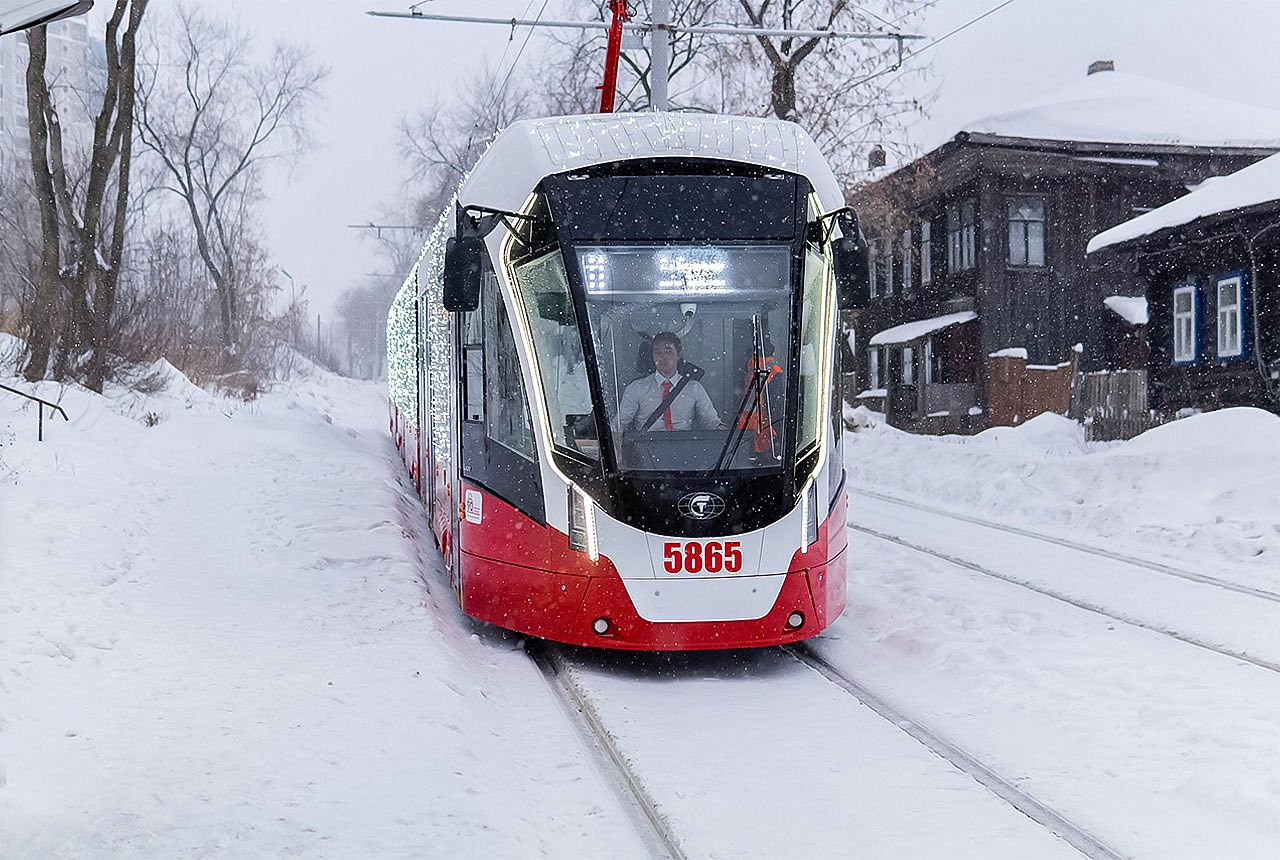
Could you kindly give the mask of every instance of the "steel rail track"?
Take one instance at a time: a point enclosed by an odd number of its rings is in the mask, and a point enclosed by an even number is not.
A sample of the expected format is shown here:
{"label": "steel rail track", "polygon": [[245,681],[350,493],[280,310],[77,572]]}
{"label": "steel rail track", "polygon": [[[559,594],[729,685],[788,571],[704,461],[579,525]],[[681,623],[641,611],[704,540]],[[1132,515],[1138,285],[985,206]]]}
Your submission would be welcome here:
{"label": "steel rail track", "polygon": [[1122,860],[1125,856],[1098,837],[1085,830],[1029,794],[961,748],[897,709],[885,700],[839,670],[805,644],[781,646],[784,651],[921,744],[985,787],[1017,810],[1059,837],[1091,860]]}
{"label": "steel rail track", "polygon": [[1280,663],[1265,659],[1193,636],[1170,627],[1145,621],[1122,613],[1116,612],[1094,603],[1074,598],[1050,588],[987,567],[871,528],[847,522],[845,527],[941,560],[977,573],[1000,580],[1119,622],[1169,637],[1183,643],[1269,671],[1280,674]]}
{"label": "steel rail track", "polygon": [[850,487],[849,492],[939,516],[1060,546],[1076,551],[1143,568],[1155,572],[1212,587],[1216,587],[1280,604],[1280,593],[1219,579],[1159,562],[1019,527],[996,522],[873,491]]}
{"label": "steel rail track", "polygon": [[593,755],[602,774],[610,783],[618,799],[652,856],[669,860],[687,860],[679,840],[640,779],[621,752],[593,704],[572,676],[567,662],[557,646],[542,640],[530,638],[525,640],[526,653],[538,668],[589,752]]}

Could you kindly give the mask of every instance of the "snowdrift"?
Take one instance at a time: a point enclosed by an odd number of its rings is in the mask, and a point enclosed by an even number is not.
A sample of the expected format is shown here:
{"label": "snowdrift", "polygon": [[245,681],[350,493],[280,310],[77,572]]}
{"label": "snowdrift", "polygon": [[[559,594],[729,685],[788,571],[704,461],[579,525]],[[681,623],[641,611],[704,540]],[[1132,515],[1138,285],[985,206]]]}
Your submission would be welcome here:
{"label": "snowdrift", "polygon": [[1125,443],[1088,443],[1077,423],[1058,415],[1044,414],[1017,428],[994,428],[972,437],[926,437],[907,434],[863,415],[864,428],[852,434],[845,454],[852,487],[877,490],[1003,521],[1054,527],[1066,535],[1103,544],[1112,541],[1143,544],[1146,552],[1175,557],[1190,553],[1212,564],[1239,564],[1280,568],[1280,417],[1260,409],[1234,408],[1194,416],[1161,426]]}

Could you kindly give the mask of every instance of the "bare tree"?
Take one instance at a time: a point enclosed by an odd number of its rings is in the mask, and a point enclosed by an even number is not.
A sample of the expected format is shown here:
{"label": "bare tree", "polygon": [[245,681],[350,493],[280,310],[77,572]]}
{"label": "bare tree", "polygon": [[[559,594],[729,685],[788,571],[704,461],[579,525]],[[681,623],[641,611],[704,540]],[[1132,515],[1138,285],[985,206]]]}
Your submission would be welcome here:
{"label": "bare tree", "polygon": [[[906,154],[903,128],[925,113],[933,94],[912,94],[919,89],[912,77],[927,76],[927,67],[916,65],[907,74],[889,75],[898,66],[898,47],[895,42],[815,37],[780,37],[759,35],[750,43],[724,44],[721,61],[733,109],[746,113],[768,112],[803,125],[823,147],[839,175],[851,174],[864,150],[875,143],[896,154]],[[908,29],[926,6],[911,0],[756,0],[720,0],[725,11],[736,11],[739,22],[758,28],[812,30],[841,29],[890,33]],[[761,103],[760,93],[767,93],[767,103]]]}
{"label": "bare tree", "polygon": [[[313,62],[307,48],[278,42],[264,61],[255,62],[252,36],[241,25],[216,19],[195,7],[179,6],[170,34],[150,47],[139,90],[140,141],[164,165],[166,188],[180,199],[190,219],[199,253],[217,292],[222,346],[230,356],[238,353],[245,335],[241,321],[245,304],[255,299],[247,294],[246,261],[256,250],[250,226],[251,214],[260,197],[259,182],[263,166],[272,160],[296,158],[310,141],[307,123],[327,70]],[[182,74],[166,75],[164,69],[176,66]]]}
{"label": "bare tree", "polygon": [[[87,168],[83,177],[69,174],[70,159],[57,106],[46,78],[48,51],[46,26],[28,32],[29,58],[26,79],[32,175],[40,216],[42,243],[34,307],[28,323],[28,357],[23,373],[30,380],[42,378],[48,371],[55,340],[59,349],[54,374],[62,378],[83,346],[89,346],[89,362],[83,373],[87,387],[100,391],[106,378],[108,356],[114,332],[117,293],[128,217],[134,122],[137,40],[148,0],[116,0],[105,31],[106,74],[101,103],[95,118]],[[59,295],[67,295],[60,314]]]}
{"label": "bare tree", "polygon": [[500,71],[487,66],[465,79],[450,97],[437,96],[422,111],[402,119],[399,137],[400,154],[409,172],[411,181],[419,183],[420,193],[414,195],[414,207],[427,217],[421,223],[430,223],[451,197],[465,175],[481,156],[497,132],[514,121],[532,115],[533,101],[523,80],[514,80]]}

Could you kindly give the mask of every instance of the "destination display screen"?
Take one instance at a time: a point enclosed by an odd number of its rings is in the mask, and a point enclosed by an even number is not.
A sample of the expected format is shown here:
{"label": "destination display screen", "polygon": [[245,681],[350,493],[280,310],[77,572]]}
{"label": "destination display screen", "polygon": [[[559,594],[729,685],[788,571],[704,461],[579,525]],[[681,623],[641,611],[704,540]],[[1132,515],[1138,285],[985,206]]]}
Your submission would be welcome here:
{"label": "destination display screen", "polygon": [[714,176],[665,175],[651,176],[577,176],[569,174],[548,177],[544,182],[555,223],[571,242],[631,241],[768,240],[793,240],[802,225],[797,224],[797,195],[801,194],[800,176],[779,173],[759,176],[718,175]]}

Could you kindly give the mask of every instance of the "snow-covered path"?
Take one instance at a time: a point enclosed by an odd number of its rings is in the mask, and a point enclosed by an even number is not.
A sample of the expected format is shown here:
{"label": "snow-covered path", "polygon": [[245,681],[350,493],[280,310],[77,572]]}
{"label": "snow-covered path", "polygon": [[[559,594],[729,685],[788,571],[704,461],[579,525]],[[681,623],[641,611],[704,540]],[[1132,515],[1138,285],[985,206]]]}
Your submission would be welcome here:
{"label": "snow-covered path", "polygon": [[[643,849],[572,734],[540,675],[511,639],[489,633],[475,640],[446,587],[428,595],[413,499],[400,489],[377,387],[326,379],[227,418],[207,410],[182,411],[150,430],[68,391],[74,425],[57,427],[43,447],[21,439],[3,454],[19,478],[0,489],[0,857],[312,856],[324,857],[583,856],[608,845],[611,855],[643,856]],[[19,438],[28,422],[14,420],[11,433]]]}

